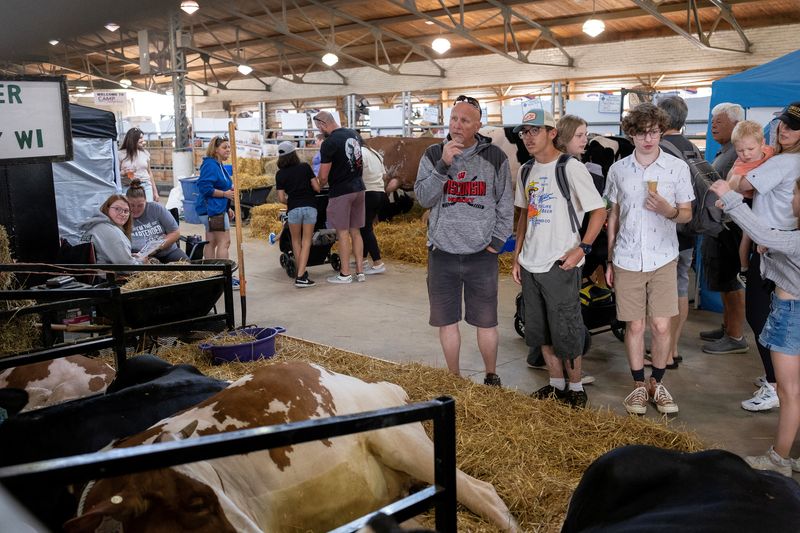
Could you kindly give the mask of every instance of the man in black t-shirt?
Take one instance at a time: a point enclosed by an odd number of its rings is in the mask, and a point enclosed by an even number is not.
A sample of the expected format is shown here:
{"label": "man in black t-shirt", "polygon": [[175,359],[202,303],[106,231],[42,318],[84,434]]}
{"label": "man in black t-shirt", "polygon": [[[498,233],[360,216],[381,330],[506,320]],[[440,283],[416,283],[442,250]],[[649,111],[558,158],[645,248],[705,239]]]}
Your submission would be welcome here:
{"label": "man in black t-shirt", "polygon": [[[362,155],[357,133],[353,130],[340,127],[330,112],[323,111],[313,116],[314,123],[325,138],[320,150],[321,162],[317,177],[322,188],[329,184],[329,201],[327,211],[327,222],[329,227],[336,230],[341,258],[341,272],[327,279],[332,283],[351,283],[355,281],[362,282],[366,279],[363,269],[363,243],[360,232],[365,222],[365,187],[362,177]],[[351,276],[349,261],[352,252],[356,259],[356,274]]]}

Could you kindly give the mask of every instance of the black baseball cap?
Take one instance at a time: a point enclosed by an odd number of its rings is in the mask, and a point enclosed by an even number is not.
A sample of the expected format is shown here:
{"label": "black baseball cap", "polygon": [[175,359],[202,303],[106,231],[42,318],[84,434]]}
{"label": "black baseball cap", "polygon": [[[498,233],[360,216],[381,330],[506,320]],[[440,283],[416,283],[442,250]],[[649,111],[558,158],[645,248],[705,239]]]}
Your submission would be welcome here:
{"label": "black baseball cap", "polygon": [[785,123],[791,130],[800,130],[800,102],[795,102],[788,105],[778,117],[778,119]]}

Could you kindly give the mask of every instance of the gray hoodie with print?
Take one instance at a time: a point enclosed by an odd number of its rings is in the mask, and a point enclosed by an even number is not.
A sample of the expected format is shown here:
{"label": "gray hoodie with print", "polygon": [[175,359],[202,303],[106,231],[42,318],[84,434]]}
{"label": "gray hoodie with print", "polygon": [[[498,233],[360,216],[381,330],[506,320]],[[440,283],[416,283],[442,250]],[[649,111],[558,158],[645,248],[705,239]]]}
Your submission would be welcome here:
{"label": "gray hoodie with print", "polygon": [[441,158],[445,141],[428,147],[420,162],[414,190],[417,199],[422,207],[431,209],[428,225],[428,245],[453,254],[470,254],[478,252],[490,246],[499,252],[512,232],[513,213],[512,185],[507,155],[499,148],[491,144],[492,140],[477,133],[474,150],[469,150],[465,157],[457,156],[449,167]]}

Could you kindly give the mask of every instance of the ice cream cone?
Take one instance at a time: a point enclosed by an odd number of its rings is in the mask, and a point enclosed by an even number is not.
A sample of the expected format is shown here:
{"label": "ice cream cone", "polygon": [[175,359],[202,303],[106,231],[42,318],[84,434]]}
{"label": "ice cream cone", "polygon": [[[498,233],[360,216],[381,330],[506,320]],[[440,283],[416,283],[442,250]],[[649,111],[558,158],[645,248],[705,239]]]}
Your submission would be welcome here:
{"label": "ice cream cone", "polygon": [[657,181],[655,181],[649,180],[651,181],[647,181],[648,190],[651,192],[657,192]]}

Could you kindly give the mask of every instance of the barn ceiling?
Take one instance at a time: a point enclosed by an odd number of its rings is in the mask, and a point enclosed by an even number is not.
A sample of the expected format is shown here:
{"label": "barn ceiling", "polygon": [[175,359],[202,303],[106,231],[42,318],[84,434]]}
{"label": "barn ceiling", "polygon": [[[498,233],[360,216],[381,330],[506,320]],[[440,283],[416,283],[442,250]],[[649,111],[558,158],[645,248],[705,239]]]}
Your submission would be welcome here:
{"label": "barn ceiling", "polygon": [[[366,67],[385,73],[442,78],[446,73],[440,58],[495,54],[521,64],[573,65],[567,46],[680,35],[700,48],[713,48],[713,33],[730,29],[739,33],[739,40],[730,53],[748,53],[750,45],[745,33],[748,28],[800,22],[800,2],[793,0],[463,0],[227,0],[219,3],[199,0],[200,10],[190,16],[177,10],[179,0],[83,0],[69,3],[58,0],[7,0],[6,13],[17,13],[0,24],[0,71],[9,74],[65,74],[72,85],[91,84],[93,88],[115,87],[123,77],[131,80],[136,88],[164,91],[170,87],[169,21],[171,13],[183,32],[181,40],[186,54],[188,82],[204,90],[210,88],[225,89],[231,81],[251,76],[261,79],[265,89],[278,78],[303,85],[309,72],[326,72],[322,84],[346,84],[343,68]],[[593,13],[606,24],[606,31],[596,38],[589,38],[580,28]],[[431,40],[441,36],[451,40],[452,48],[442,57],[431,49]],[[142,74],[140,42],[147,42],[149,73]],[[333,67],[326,66],[320,58],[329,51],[340,57]],[[242,63],[255,69],[246,77],[236,69]],[[547,62],[533,52],[552,48]],[[111,32],[103,26],[110,21],[118,24],[120,29]]]}

